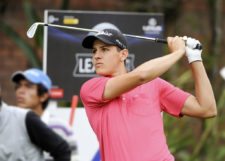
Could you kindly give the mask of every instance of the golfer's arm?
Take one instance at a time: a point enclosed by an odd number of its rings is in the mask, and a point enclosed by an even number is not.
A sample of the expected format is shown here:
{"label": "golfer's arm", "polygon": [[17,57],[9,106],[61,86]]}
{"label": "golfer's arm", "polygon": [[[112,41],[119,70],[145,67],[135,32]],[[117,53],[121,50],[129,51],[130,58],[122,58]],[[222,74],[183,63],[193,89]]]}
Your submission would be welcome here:
{"label": "golfer's arm", "polygon": [[194,96],[190,96],[186,101],[182,110],[182,114],[190,116],[206,118],[209,117],[213,117],[217,115],[217,111],[216,104],[212,88],[209,80],[202,62],[198,61],[191,64],[191,68],[193,75],[193,76],[195,83],[195,98]]}
{"label": "golfer's arm", "polygon": [[103,97],[107,100],[115,98],[124,93],[140,85],[150,81],[157,77],[162,75],[164,73],[182,57],[185,51],[181,49],[180,49],[168,55],[158,58],[150,60],[142,64],[135,69],[131,72],[114,77],[110,79],[109,80],[106,84]]}

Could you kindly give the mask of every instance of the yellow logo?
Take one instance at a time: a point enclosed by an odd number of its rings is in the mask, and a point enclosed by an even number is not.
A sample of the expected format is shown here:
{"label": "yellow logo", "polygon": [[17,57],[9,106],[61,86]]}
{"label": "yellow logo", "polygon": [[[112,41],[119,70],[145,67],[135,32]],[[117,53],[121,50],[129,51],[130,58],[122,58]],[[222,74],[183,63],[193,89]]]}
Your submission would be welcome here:
{"label": "yellow logo", "polygon": [[68,25],[75,25],[79,24],[79,19],[75,18],[71,16],[66,16],[65,18],[64,16],[63,23],[63,24]]}

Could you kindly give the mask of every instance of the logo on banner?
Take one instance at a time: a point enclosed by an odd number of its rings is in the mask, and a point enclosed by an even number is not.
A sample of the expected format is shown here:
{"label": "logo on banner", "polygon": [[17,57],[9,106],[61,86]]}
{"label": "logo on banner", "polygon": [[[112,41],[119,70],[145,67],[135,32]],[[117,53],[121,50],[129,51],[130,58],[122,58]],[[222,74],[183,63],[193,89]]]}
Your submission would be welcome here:
{"label": "logo on banner", "polygon": [[148,20],[148,24],[143,26],[142,27],[142,28],[145,33],[145,34],[158,35],[162,33],[163,29],[162,25],[157,25],[157,19],[155,18],[151,18]]}
{"label": "logo on banner", "polygon": [[48,18],[48,23],[54,23],[59,21],[59,18],[54,16],[55,15],[49,15]]}
{"label": "logo on banner", "polygon": [[[92,62],[92,54],[90,53],[77,53],[75,56],[75,65],[73,73],[74,78],[75,77],[92,77],[96,76],[95,69]],[[129,54],[128,58],[126,60],[126,67],[128,71],[132,71],[130,70],[134,69],[134,63],[135,55],[133,54]]]}

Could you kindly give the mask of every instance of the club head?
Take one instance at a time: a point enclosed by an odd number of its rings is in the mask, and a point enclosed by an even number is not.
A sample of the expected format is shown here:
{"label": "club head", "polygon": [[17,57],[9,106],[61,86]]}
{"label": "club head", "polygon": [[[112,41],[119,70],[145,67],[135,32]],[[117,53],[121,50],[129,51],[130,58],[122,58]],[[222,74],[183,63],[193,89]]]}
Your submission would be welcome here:
{"label": "club head", "polygon": [[27,32],[27,36],[30,38],[33,38],[36,32],[37,28],[40,23],[35,23],[31,25]]}

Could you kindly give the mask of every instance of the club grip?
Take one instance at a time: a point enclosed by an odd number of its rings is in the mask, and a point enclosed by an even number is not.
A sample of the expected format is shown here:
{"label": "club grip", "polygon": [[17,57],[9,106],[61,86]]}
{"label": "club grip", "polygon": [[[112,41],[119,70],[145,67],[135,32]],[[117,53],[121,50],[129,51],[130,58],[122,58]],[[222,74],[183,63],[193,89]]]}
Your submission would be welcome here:
{"label": "club grip", "polygon": [[[167,40],[165,39],[156,38],[155,41],[155,42],[160,43],[162,43],[167,44]],[[201,44],[197,44],[195,48],[194,49],[202,50],[202,45]]]}
{"label": "club grip", "polygon": [[202,45],[201,44],[197,44],[195,48],[194,49],[202,50]]}
{"label": "club grip", "polygon": [[155,42],[167,44],[167,40],[165,39],[156,38],[155,41]]}

